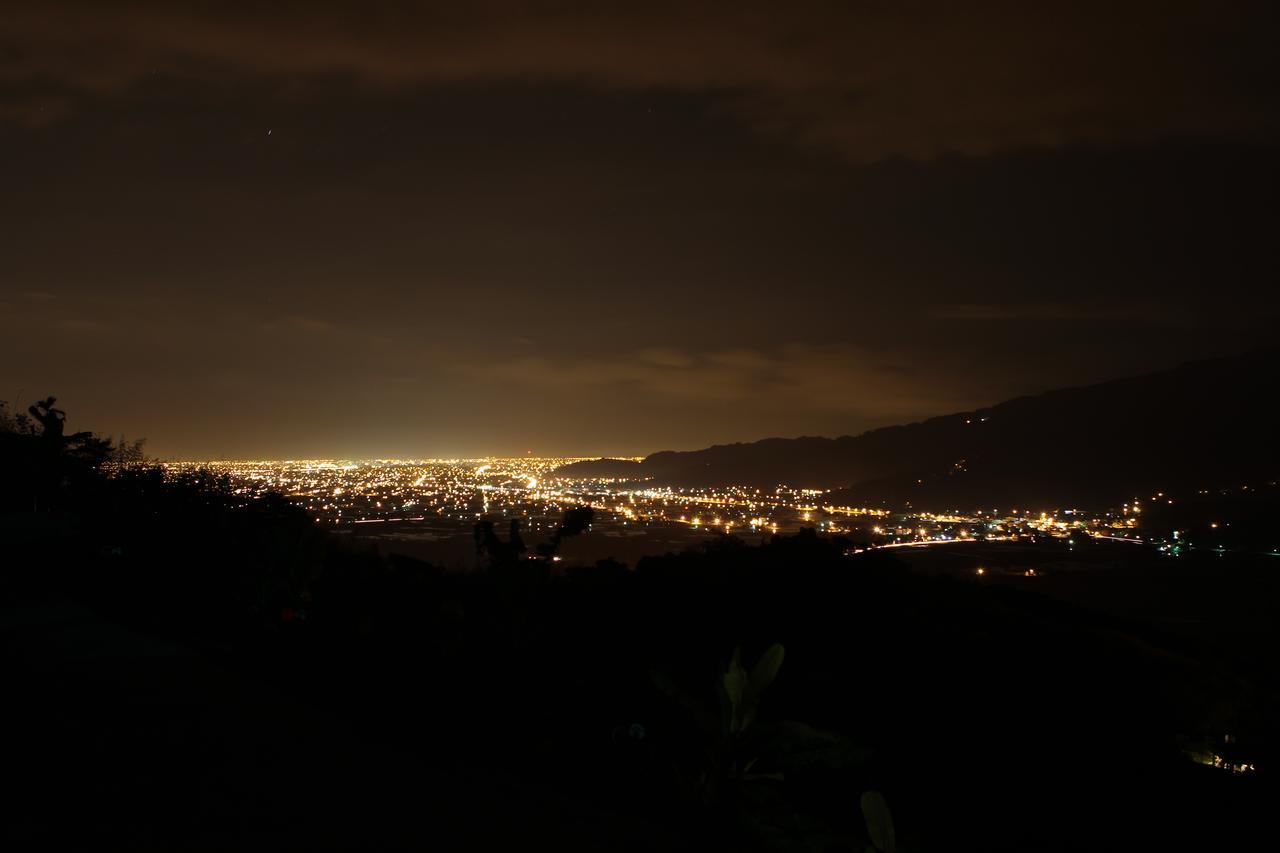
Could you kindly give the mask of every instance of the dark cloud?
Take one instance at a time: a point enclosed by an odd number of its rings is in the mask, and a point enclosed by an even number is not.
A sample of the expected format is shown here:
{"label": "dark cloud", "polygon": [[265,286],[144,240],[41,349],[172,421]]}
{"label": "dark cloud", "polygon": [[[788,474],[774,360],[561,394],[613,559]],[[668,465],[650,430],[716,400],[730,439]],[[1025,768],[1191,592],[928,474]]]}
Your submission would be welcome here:
{"label": "dark cloud", "polygon": [[13,4],[0,19],[0,82],[11,90],[0,117],[33,125],[54,121],[83,99],[121,92],[155,74],[213,80],[255,78],[270,81],[292,97],[321,98],[335,74],[381,89],[488,81],[528,80],[630,90],[659,90],[712,95],[724,112],[772,137],[831,148],[861,161],[897,155],[929,158],[948,152],[983,155],[1015,148],[1090,142],[1139,142],[1177,133],[1269,135],[1276,129],[1274,4],[1228,0],[1117,3],[1082,0],[1026,2],[562,3],[479,2],[421,7],[397,2],[174,3],[154,2],[61,2]]}
{"label": "dark cloud", "polygon": [[991,304],[963,303],[959,304],[938,304],[932,310],[932,316],[946,320],[1037,322],[1053,321],[1102,323],[1113,322],[1132,322],[1162,324],[1189,324],[1193,318],[1182,310],[1171,312],[1166,305],[1105,304],[1099,305],[1056,303]]}
{"label": "dark cloud", "polygon": [[859,423],[884,423],[975,406],[989,393],[961,371],[949,371],[936,364],[930,372],[920,364],[909,370],[900,366],[914,360],[907,354],[866,351],[850,345],[816,346],[797,342],[765,351],[750,349],[690,352],[673,349],[651,349],[587,359],[528,356],[464,366],[465,372],[487,383],[503,383],[537,391],[592,396],[607,388],[626,388],[641,400],[710,408],[728,406],[739,415],[753,421],[761,408],[787,412],[799,422],[834,415]]}

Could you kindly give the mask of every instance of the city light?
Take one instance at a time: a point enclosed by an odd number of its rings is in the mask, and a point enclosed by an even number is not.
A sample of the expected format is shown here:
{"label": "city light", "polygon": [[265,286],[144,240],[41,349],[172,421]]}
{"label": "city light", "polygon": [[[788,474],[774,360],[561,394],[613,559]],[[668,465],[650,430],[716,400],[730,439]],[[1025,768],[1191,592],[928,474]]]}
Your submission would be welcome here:
{"label": "city light", "polygon": [[270,492],[281,494],[322,524],[337,528],[382,522],[388,535],[468,535],[478,519],[520,520],[531,533],[553,529],[566,509],[587,505],[596,511],[595,532],[631,536],[663,527],[688,534],[756,536],[793,533],[804,527],[829,536],[846,536],[860,545],[856,550],[1049,538],[1073,542],[1076,535],[1128,541],[1138,519],[1126,512],[1090,518],[1077,509],[1013,510],[1002,516],[999,509],[892,512],[885,507],[839,505],[823,500],[826,491],[780,485],[768,490],[757,486],[679,487],[632,479],[565,477],[560,469],[580,458],[526,456],[509,458],[431,459],[232,461],[165,463],[170,476],[205,468],[228,476],[236,493],[247,501]]}

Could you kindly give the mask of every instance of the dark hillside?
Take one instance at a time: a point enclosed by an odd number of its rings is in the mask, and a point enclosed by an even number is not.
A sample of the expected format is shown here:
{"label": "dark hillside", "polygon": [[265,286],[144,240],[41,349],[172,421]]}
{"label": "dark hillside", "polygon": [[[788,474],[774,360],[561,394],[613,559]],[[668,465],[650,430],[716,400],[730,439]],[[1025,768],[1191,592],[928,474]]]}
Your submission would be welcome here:
{"label": "dark hillside", "polygon": [[663,451],[626,470],[670,485],[740,485],[845,488],[828,499],[835,503],[942,507],[1023,504],[1037,506],[1112,504],[1155,490],[1194,489],[1271,480],[1280,472],[1280,414],[1272,396],[1280,370],[1280,351],[1271,350],[1251,355],[1191,363],[1159,373],[1015,399],[992,407],[838,438],[775,438],[685,452]]}

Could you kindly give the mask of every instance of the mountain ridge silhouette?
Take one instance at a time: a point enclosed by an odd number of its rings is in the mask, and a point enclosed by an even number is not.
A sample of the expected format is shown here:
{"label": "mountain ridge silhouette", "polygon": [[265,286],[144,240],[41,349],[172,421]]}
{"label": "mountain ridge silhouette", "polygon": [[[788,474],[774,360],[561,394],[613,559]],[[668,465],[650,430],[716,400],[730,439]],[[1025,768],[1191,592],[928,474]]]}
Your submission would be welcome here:
{"label": "mountain ridge silhouette", "polygon": [[1280,433],[1280,407],[1268,397],[1280,372],[1280,347],[1240,355],[1189,362],[1157,372],[1019,397],[991,406],[838,437],[768,438],[753,442],[715,445],[696,451],[658,451],[639,461],[601,459],[569,464],[556,471],[563,476],[623,478],[675,486],[780,486],[834,490],[823,500],[841,505],[911,505],[926,508],[1027,505],[1036,506],[1110,506],[1156,491],[1223,488],[1273,480],[1280,472],[1276,438]]}

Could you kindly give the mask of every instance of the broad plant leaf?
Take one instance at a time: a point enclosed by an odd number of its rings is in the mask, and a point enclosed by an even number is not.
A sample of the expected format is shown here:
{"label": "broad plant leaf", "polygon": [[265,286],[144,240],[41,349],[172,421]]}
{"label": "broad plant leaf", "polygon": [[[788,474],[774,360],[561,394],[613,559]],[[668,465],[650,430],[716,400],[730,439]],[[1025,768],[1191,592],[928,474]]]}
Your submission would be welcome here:
{"label": "broad plant leaf", "polygon": [[862,794],[860,803],[871,842],[879,853],[895,853],[896,848],[895,833],[892,817],[883,795],[876,791],[867,791]]}
{"label": "broad plant leaf", "polygon": [[748,675],[740,661],[740,650],[736,649],[731,662],[721,681],[725,706],[724,711],[728,734],[738,735],[743,730],[743,717],[744,695],[748,682]]}
{"label": "broad plant leaf", "polygon": [[750,696],[757,698],[775,679],[783,662],[785,653],[784,647],[780,644],[773,644],[761,657],[751,671],[747,689]]}

